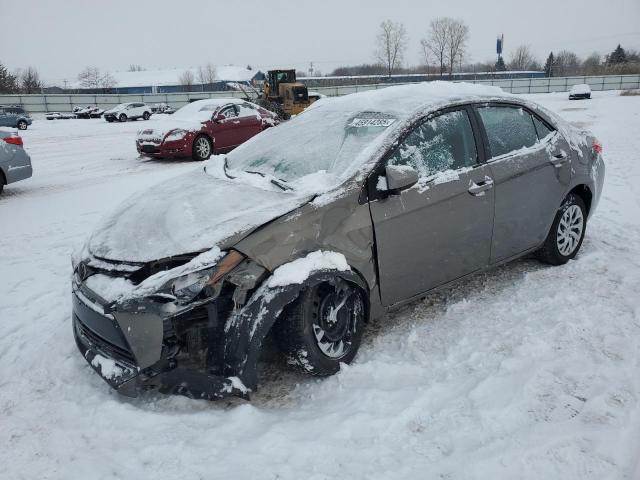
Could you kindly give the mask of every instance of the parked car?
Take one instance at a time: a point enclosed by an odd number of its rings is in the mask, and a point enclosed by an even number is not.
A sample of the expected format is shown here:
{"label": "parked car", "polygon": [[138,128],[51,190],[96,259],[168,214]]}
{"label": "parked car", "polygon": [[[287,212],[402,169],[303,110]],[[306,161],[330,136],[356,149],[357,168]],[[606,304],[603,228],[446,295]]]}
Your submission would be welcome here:
{"label": "parked car", "polygon": [[573,85],[569,93],[569,100],[586,99],[591,99],[591,90],[588,84],[584,84]]}
{"label": "parked car", "polygon": [[152,111],[151,107],[143,103],[130,102],[132,103],[126,103],[120,104],[113,108],[104,112],[103,115],[107,122],[111,122],[115,121],[124,122],[128,120],[133,120],[140,119],[147,120],[151,119]]}
{"label": "parked car", "polygon": [[6,106],[0,105],[0,127],[10,127],[17,128],[20,130],[26,130],[28,126],[32,124],[32,118],[22,107],[13,105],[14,106]]}
{"label": "parked car", "polygon": [[214,153],[228,152],[262,131],[278,123],[277,115],[257,105],[240,99],[227,98],[199,100],[188,104],[152,128],[142,130],[138,133],[136,144],[138,152],[142,155],[158,158],[192,158],[196,160],[206,160]]}
{"label": "parked car", "polygon": [[28,178],[32,176],[32,169],[31,160],[29,156],[23,148],[23,140],[14,130],[8,129],[0,128],[0,195],[5,185],[10,184]]}
{"label": "parked car", "polygon": [[104,111],[98,107],[94,106],[88,106],[86,107],[80,108],[75,111],[76,118],[85,119],[95,118],[99,118],[103,115]]}
{"label": "parked car", "polygon": [[99,375],[121,393],[133,396],[147,388],[205,399],[248,394],[257,388],[256,363],[267,335],[271,333],[289,365],[311,375],[330,376],[355,357],[367,322],[434,289],[532,252],[551,265],[562,265],[577,256],[588,222],[600,199],[604,176],[601,144],[587,132],[581,132],[536,104],[488,86],[431,82],[319,100],[303,113],[196,170],[156,186],[129,199],[101,224],[73,260],[73,326],[79,351]]}
{"label": "parked car", "polygon": [[45,118],[48,120],[69,119],[76,118],[76,114],[72,113],[50,112],[45,115]]}
{"label": "parked car", "polygon": [[176,110],[172,107],[164,103],[159,103],[161,104],[155,104],[152,108],[152,112],[155,114],[167,114],[169,115],[175,113]]}

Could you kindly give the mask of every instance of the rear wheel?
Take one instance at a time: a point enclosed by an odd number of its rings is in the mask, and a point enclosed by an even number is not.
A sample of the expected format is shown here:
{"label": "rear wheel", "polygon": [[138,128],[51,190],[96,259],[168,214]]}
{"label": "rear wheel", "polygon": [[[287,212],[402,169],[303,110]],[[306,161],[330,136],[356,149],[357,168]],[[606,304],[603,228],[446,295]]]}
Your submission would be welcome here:
{"label": "rear wheel", "polygon": [[4,187],[4,186],[6,182],[3,172],[0,171],[0,194],[2,194]]}
{"label": "rear wheel", "polygon": [[17,128],[20,130],[26,130],[28,126],[27,122],[24,120],[19,120],[17,124]]}
{"label": "rear wheel", "polygon": [[118,118],[119,121],[122,122],[126,122],[127,120],[127,115],[123,114],[120,114],[120,116]]}
{"label": "rear wheel", "polygon": [[587,213],[585,204],[581,197],[572,193],[567,196],[556,214],[553,224],[543,246],[537,253],[539,259],[552,265],[561,265],[566,263],[577,255],[583,241],[586,229],[586,225]]}
{"label": "rear wheel", "polygon": [[340,279],[330,283],[322,283],[313,287],[306,288],[296,300],[287,307],[274,327],[274,335],[277,344],[285,356],[288,364],[299,371],[316,376],[326,376],[334,374],[340,370],[340,363],[349,363],[354,359],[361,342],[366,311],[363,293],[356,286]]}
{"label": "rear wheel", "polygon": [[144,121],[149,120],[150,116],[151,116],[149,112],[144,112],[142,117]]}
{"label": "rear wheel", "polygon": [[213,147],[211,141],[206,135],[200,135],[194,139],[192,150],[192,158],[195,160],[202,161],[207,160],[211,156]]}

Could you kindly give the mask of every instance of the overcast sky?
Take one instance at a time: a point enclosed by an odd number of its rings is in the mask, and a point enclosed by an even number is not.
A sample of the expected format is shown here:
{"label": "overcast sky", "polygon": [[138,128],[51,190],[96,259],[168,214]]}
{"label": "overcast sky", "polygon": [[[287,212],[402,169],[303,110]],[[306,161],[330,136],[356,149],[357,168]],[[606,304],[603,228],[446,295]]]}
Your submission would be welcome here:
{"label": "overcast sky", "polygon": [[0,0],[3,21],[0,30],[0,61],[13,70],[31,65],[37,68],[48,84],[74,79],[83,67],[89,65],[112,71],[126,70],[130,64],[139,64],[147,69],[188,67],[206,63],[248,65],[263,69],[274,66],[307,69],[310,61],[325,74],[340,65],[372,62],[375,38],[380,22],[386,19],[404,23],[409,34],[409,43],[405,63],[412,65],[422,63],[418,41],[425,36],[430,21],[439,15],[463,19],[470,27],[468,61],[495,60],[495,41],[497,33],[504,33],[506,57],[519,44],[529,44],[542,62],[551,50],[569,49],[584,57],[593,51],[608,53],[619,43],[626,47],[640,49],[640,0],[457,0],[437,1],[415,0],[326,0],[310,2],[285,0],[111,0],[105,1],[83,0]]}

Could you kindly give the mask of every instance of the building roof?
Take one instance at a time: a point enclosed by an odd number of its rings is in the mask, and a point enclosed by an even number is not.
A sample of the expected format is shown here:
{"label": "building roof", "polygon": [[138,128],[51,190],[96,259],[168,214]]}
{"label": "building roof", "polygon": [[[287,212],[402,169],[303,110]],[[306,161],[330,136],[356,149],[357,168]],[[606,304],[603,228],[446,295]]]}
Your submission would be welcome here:
{"label": "building roof", "polygon": [[[198,84],[202,83],[198,79],[198,68],[194,67],[192,68],[157,70],[147,70],[131,72],[109,72],[116,82],[115,87],[119,88],[136,87],[161,86],[167,86],[180,85],[180,78],[187,70],[191,71],[194,77],[194,84]],[[258,70],[250,70],[245,67],[226,65],[226,66],[215,66],[217,81],[239,82],[250,81],[258,72]],[[71,88],[82,88],[79,82],[75,81]]]}

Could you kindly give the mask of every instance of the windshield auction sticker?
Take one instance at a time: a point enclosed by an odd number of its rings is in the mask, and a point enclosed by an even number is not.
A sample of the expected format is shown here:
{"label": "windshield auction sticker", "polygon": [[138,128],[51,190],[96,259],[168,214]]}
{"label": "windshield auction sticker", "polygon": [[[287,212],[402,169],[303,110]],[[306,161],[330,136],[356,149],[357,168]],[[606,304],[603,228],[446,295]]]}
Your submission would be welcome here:
{"label": "windshield auction sticker", "polygon": [[357,128],[366,127],[387,127],[394,123],[395,119],[391,118],[354,118],[348,126]]}

